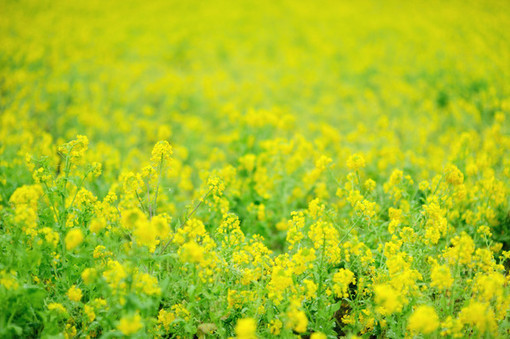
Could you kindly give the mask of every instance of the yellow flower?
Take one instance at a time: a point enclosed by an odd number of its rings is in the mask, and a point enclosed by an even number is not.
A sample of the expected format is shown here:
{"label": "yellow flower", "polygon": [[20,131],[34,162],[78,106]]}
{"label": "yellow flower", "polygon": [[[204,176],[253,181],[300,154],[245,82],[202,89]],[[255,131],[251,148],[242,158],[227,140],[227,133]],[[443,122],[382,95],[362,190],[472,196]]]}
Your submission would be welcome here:
{"label": "yellow flower", "polygon": [[99,245],[97,246],[96,246],[93,252],[93,258],[98,259],[98,258],[102,258],[113,254],[111,252],[106,250],[106,249],[103,245]]}
{"label": "yellow flower", "polygon": [[185,243],[182,247],[180,251],[180,257],[183,262],[196,263],[201,263],[204,257],[204,249],[194,241],[190,241],[190,242]]}
{"label": "yellow flower", "polygon": [[216,177],[210,177],[208,180],[207,184],[212,195],[215,196],[220,196],[222,195],[224,190],[225,190],[225,185],[224,183],[220,178]]}
{"label": "yellow flower", "polygon": [[446,265],[436,265],[432,268],[431,273],[431,277],[432,281],[430,285],[433,287],[436,287],[441,290],[449,288],[453,284],[454,280],[451,275],[449,267]]}
{"label": "yellow flower", "polygon": [[488,331],[492,332],[497,328],[497,324],[494,315],[494,313],[488,304],[475,301],[472,301],[470,304],[462,309],[459,314],[459,320],[464,324],[476,327],[482,334]]}
{"label": "yellow flower", "polygon": [[355,209],[359,214],[364,216],[366,220],[367,220],[374,217],[376,213],[377,206],[376,202],[371,202],[366,199],[361,200],[363,201],[359,201],[354,205]]}
{"label": "yellow flower", "polygon": [[411,331],[420,333],[425,334],[430,334],[434,332],[439,326],[439,319],[433,307],[425,305],[417,307],[409,319],[408,327]]}
{"label": "yellow flower", "polygon": [[93,307],[89,306],[90,305],[85,305],[84,308],[84,312],[87,317],[89,321],[90,322],[94,321],[94,320],[96,317]]}
{"label": "yellow flower", "polygon": [[286,289],[293,285],[292,275],[292,271],[286,270],[280,266],[274,266],[271,275],[271,279],[267,287],[268,291],[268,296],[274,303],[278,305],[283,299],[283,295]]}
{"label": "yellow flower", "polygon": [[239,319],[235,327],[235,331],[237,338],[242,339],[252,339],[257,338],[256,331],[256,321],[252,318],[245,318],[243,319]]}
{"label": "yellow flower", "polygon": [[58,312],[59,313],[64,315],[67,314],[67,310],[66,309],[62,304],[58,303],[52,303],[48,304],[48,310],[53,310]]}
{"label": "yellow flower", "polygon": [[375,181],[371,179],[367,179],[364,183],[364,187],[368,192],[373,191],[376,187],[376,183]]}
{"label": "yellow flower", "polygon": [[127,269],[120,263],[116,261],[109,259],[107,265],[108,269],[103,272],[103,276],[108,284],[113,288],[119,289],[124,288],[126,284],[124,281],[128,275]]}
{"label": "yellow flower", "polygon": [[289,319],[287,326],[293,330],[299,333],[303,333],[306,332],[308,324],[308,320],[304,311],[298,310],[296,306],[294,304],[287,313],[287,315]]}
{"label": "yellow flower", "polygon": [[74,285],[68,290],[67,294],[68,298],[72,301],[76,301],[76,302],[80,301],[82,297],[82,290]]}
{"label": "yellow flower", "polygon": [[175,315],[176,317],[181,318],[187,321],[188,320],[190,319],[190,312],[186,309],[184,305],[180,303],[181,304],[176,304],[171,307],[171,309]]}
{"label": "yellow flower", "polygon": [[400,225],[403,219],[402,214],[403,211],[400,209],[396,209],[392,207],[390,207],[388,211],[390,222],[388,226],[388,230],[391,234],[395,233],[395,229]]}
{"label": "yellow flower", "polygon": [[497,298],[497,300],[503,300],[504,296],[506,281],[507,280],[504,275],[498,272],[493,272],[486,275],[481,275],[477,277],[474,288],[478,295],[478,299],[481,301],[485,301],[490,302],[493,298]]}
{"label": "yellow flower", "polygon": [[151,219],[152,231],[156,233],[159,238],[164,239],[168,238],[170,235],[171,228],[170,230],[169,220],[171,220],[168,216],[164,215],[156,215]]}
{"label": "yellow flower", "polygon": [[143,273],[137,272],[134,277],[135,284],[134,284],[137,289],[148,295],[158,295],[162,292],[161,291],[160,287],[159,287],[157,278],[150,275],[146,273]]}
{"label": "yellow flower", "polygon": [[375,293],[375,301],[379,306],[378,310],[380,314],[386,315],[401,311],[403,305],[400,299],[400,293],[388,284],[381,285],[375,285],[373,289]]}
{"label": "yellow flower", "polygon": [[3,270],[1,271],[0,272],[0,285],[4,286],[7,289],[11,289],[15,290],[19,287],[19,283],[16,279],[16,272],[10,271],[12,272],[8,272],[4,270]]}
{"label": "yellow flower", "polygon": [[65,333],[65,337],[66,339],[75,338],[77,334],[77,330],[75,326],[73,326],[69,323],[66,324]]}
{"label": "yellow flower", "polygon": [[121,318],[118,325],[117,324],[117,329],[121,331],[124,335],[131,335],[139,331],[143,326],[140,315],[139,314],[135,314],[133,315],[125,316]]}
{"label": "yellow flower", "polygon": [[69,142],[58,147],[58,151],[67,157],[69,157],[70,163],[74,166],[78,159],[82,158],[85,152],[88,148],[89,141],[87,137],[82,135],[77,135],[77,138],[74,140],[69,141]]}
{"label": "yellow flower", "polygon": [[59,234],[48,227],[45,227],[40,230],[40,234],[44,234],[45,240],[55,248],[58,245],[60,238]]}
{"label": "yellow flower", "polygon": [[448,165],[445,171],[445,178],[447,182],[455,186],[462,184],[464,180],[464,176],[462,172],[454,165],[450,164],[451,165]]}
{"label": "yellow flower", "polygon": [[356,171],[366,166],[366,163],[364,157],[360,153],[356,153],[351,155],[348,159],[346,163],[348,168],[353,171]]}
{"label": "yellow flower", "polygon": [[255,165],[256,156],[253,154],[247,154],[239,158],[240,167],[245,169],[249,172],[253,172],[252,171]]}
{"label": "yellow flower", "polygon": [[173,150],[171,145],[165,140],[164,140],[157,142],[152,151],[151,158],[151,162],[154,168],[157,168],[160,163],[170,160],[171,155],[173,154]]}
{"label": "yellow flower", "polygon": [[82,272],[81,276],[85,284],[89,284],[96,278],[97,274],[97,272],[95,268],[87,268]]}
{"label": "yellow flower", "polygon": [[489,226],[483,225],[478,228],[477,233],[481,234],[483,238],[489,238],[493,235],[492,234]]}
{"label": "yellow flower", "polygon": [[163,326],[166,331],[168,331],[170,330],[170,326],[175,319],[175,315],[173,312],[169,312],[164,309],[162,309],[159,311],[158,318],[158,323]]}
{"label": "yellow flower", "polygon": [[334,284],[333,289],[338,297],[348,297],[348,291],[349,284],[354,283],[355,285],[356,280],[353,272],[348,269],[341,268],[338,272],[334,274],[333,279]]}
{"label": "yellow flower", "polygon": [[83,242],[84,236],[80,228],[75,228],[70,230],[67,234],[65,238],[66,250],[71,250],[75,248],[81,244]]}
{"label": "yellow flower", "polygon": [[275,335],[279,335],[283,326],[282,322],[278,319],[274,319],[268,324],[271,334]]}
{"label": "yellow flower", "polygon": [[144,216],[143,218],[139,219],[135,226],[133,234],[137,243],[143,246],[147,246],[152,253],[154,251],[156,246],[158,243],[156,230],[154,228],[154,224],[152,223]]}
{"label": "yellow flower", "polygon": [[306,286],[306,297],[310,299],[312,299],[316,297],[317,285],[311,280],[307,279],[303,281]]}
{"label": "yellow flower", "polygon": [[94,218],[90,223],[89,228],[92,233],[100,234],[99,233],[100,231],[106,227],[106,221],[103,219]]}
{"label": "yellow flower", "polygon": [[140,209],[136,208],[131,208],[133,209],[129,209],[122,212],[121,220],[121,224],[123,228],[131,230],[134,229],[137,224],[146,220],[146,216],[145,215]]}
{"label": "yellow flower", "polygon": [[419,186],[419,190],[424,191],[426,191],[430,186],[429,182],[425,180],[420,182],[418,188]]}

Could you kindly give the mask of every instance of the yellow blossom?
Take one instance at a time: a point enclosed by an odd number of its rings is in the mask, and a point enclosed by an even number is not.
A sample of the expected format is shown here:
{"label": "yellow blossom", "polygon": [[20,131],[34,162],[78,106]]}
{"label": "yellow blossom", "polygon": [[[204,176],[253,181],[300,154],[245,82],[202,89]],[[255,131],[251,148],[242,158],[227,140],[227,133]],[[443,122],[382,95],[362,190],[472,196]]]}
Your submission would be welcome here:
{"label": "yellow blossom", "polygon": [[434,332],[439,326],[439,319],[433,307],[427,305],[423,305],[417,307],[409,318],[408,327],[411,331],[424,334],[430,334]]}
{"label": "yellow blossom", "polygon": [[359,153],[355,153],[350,156],[347,161],[347,166],[350,170],[355,171],[365,167],[366,164],[363,155]]}
{"label": "yellow blossom", "polygon": [[80,228],[75,228],[70,230],[67,234],[65,238],[66,250],[71,250],[77,247],[83,242],[84,238],[84,236]]}
{"label": "yellow blossom", "polygon": [[243,319],[239,319],[236,324],[235,329],[236,337],[240,339],[252,339],[257,338],[256,331],[256,321],[252,318],[245,318]]}
{"label": "yellow blossom", "polygon": [[305,313],[301,310],[300,310],[295,306],[291,306],[290,310],[286,313],[289,319],[287,326],[293,330],[299,333],[303,333],[307,331],[308,321],[308,320]]}
{"label": "yellow blossom", "polygon": [[67,310],[66,309],[62,304],[58,303],[52,303],[48,304],[48,309],[51,310],[57,311],[59,313],[64,315],[67,314]]}
{"label": "yellow blossom", "polygon": [[137,333],[139,330],[143,328],[143,325],[141,320],[141,316],[138,314],[132,314],[134,315],[130,315],[122,317],[119,322],[116,328],[120,331],[125,335],[131,335]]}
{"label": "yellow blossom", "polygon": [[454,281],[451,275],[450,268],[446,265],[436,265],[432,267],[431,274],[431,278],[432,280],[431,285],[432,287],[436,287],[439,289],[446,289],[451,287]]}
{"label": "yellow blossom", "polygon": [[68,298],[72,301],[73,301],[77,302],[80,301],[82,297],[82,290],[74,285],[68,290],[67,294]]}

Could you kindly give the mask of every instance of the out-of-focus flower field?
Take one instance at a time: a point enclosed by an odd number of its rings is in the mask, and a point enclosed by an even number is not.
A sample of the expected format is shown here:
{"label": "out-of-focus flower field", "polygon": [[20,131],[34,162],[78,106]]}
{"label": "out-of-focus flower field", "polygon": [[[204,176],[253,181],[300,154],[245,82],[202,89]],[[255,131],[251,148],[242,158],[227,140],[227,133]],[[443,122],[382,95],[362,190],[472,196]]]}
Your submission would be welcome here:
{"label": "out-of-focus flower field", "polygon": [[506,1],[88,1],[0,1],[0,337],[89,338],[149,337],[166,338],[243,338],[430,337],[508,337],[510,333],[510,123],[510,3]]}

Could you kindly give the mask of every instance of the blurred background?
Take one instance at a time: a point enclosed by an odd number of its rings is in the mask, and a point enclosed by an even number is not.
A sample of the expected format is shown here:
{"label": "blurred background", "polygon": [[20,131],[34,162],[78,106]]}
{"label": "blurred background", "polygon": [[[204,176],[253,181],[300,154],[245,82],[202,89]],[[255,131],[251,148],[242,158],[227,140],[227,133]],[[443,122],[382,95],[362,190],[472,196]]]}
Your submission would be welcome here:
{"label": "blurred background", "polygon": [[[33,147],[36,139],[66,141],[84,133],[97,145],[103,143],[103,153],[113,157],[112,167],[127,161],[135,165],[158,140],[167,139],[177,146],[185,146],[186,152],[201,159],[208,158],[215,149],[227,155],[239,153],[241,140],[263,140],[271,136],[290,138],[297,133],[318,141],[317,147],[322,148],[333,142],[352,149],[369,151],[368,158],[387,156],[389,164],[403,158],[406,150],[413,150],[419,157],[445,159],[452,141],[459,136],[442,131],[479,131],[493,120],[496,111],[508,106],[510,59],[510,6],[508,1],[359,1],[354,4],[347,1],[4,1],[0,2],[0,82],[2,139],[14,138],[13,144]],[[318,140],[328,134],[328,140]]]}

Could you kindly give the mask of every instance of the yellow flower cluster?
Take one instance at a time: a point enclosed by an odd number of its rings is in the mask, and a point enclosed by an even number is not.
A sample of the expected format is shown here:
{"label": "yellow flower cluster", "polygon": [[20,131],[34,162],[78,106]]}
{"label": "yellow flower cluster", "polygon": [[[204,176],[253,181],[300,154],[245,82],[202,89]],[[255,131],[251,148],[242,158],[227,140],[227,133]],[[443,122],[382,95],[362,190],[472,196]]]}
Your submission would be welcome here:
{"label": "yellow flower cluster", "polygon": [[84,236],[82,230],[78,228],[74,228],[76,229],[71,229],[66,235],[65,239],[66,249],[68,250],[72,250],[79,246],[83,241],[84,240]]}
{"label": "yellow flower cluster", "polygon": [[412,314],[409,319],[408,326],[411,331],[427,335],[432,333],[438,329],[439,325],[439,320],[438,316],[433,307],[425,305],[417,307]]}
{"label": "yellow flower cluster", "polygon": [[133,314],[135,315],[130,315],[122,317],[119,322],[117,326],[118,330],[123,334],[128,336],[137,333],[143,326],[140,315],[138,314]]}
{"label": "yellow flower cluster", "polygon": [[240,319],[237,323],[235,329],[236,337],[240,339],[252,339],[257,338],[256,331],[256,323],[254,319],[252,318],[247,318],[243,319]]}
{"label": "yellow flower cluster", "polygon": [[81,300],[82,296],[82,290],[74,285],[68,290],[67,294],[70,300],[73,301],[78,302]]}

